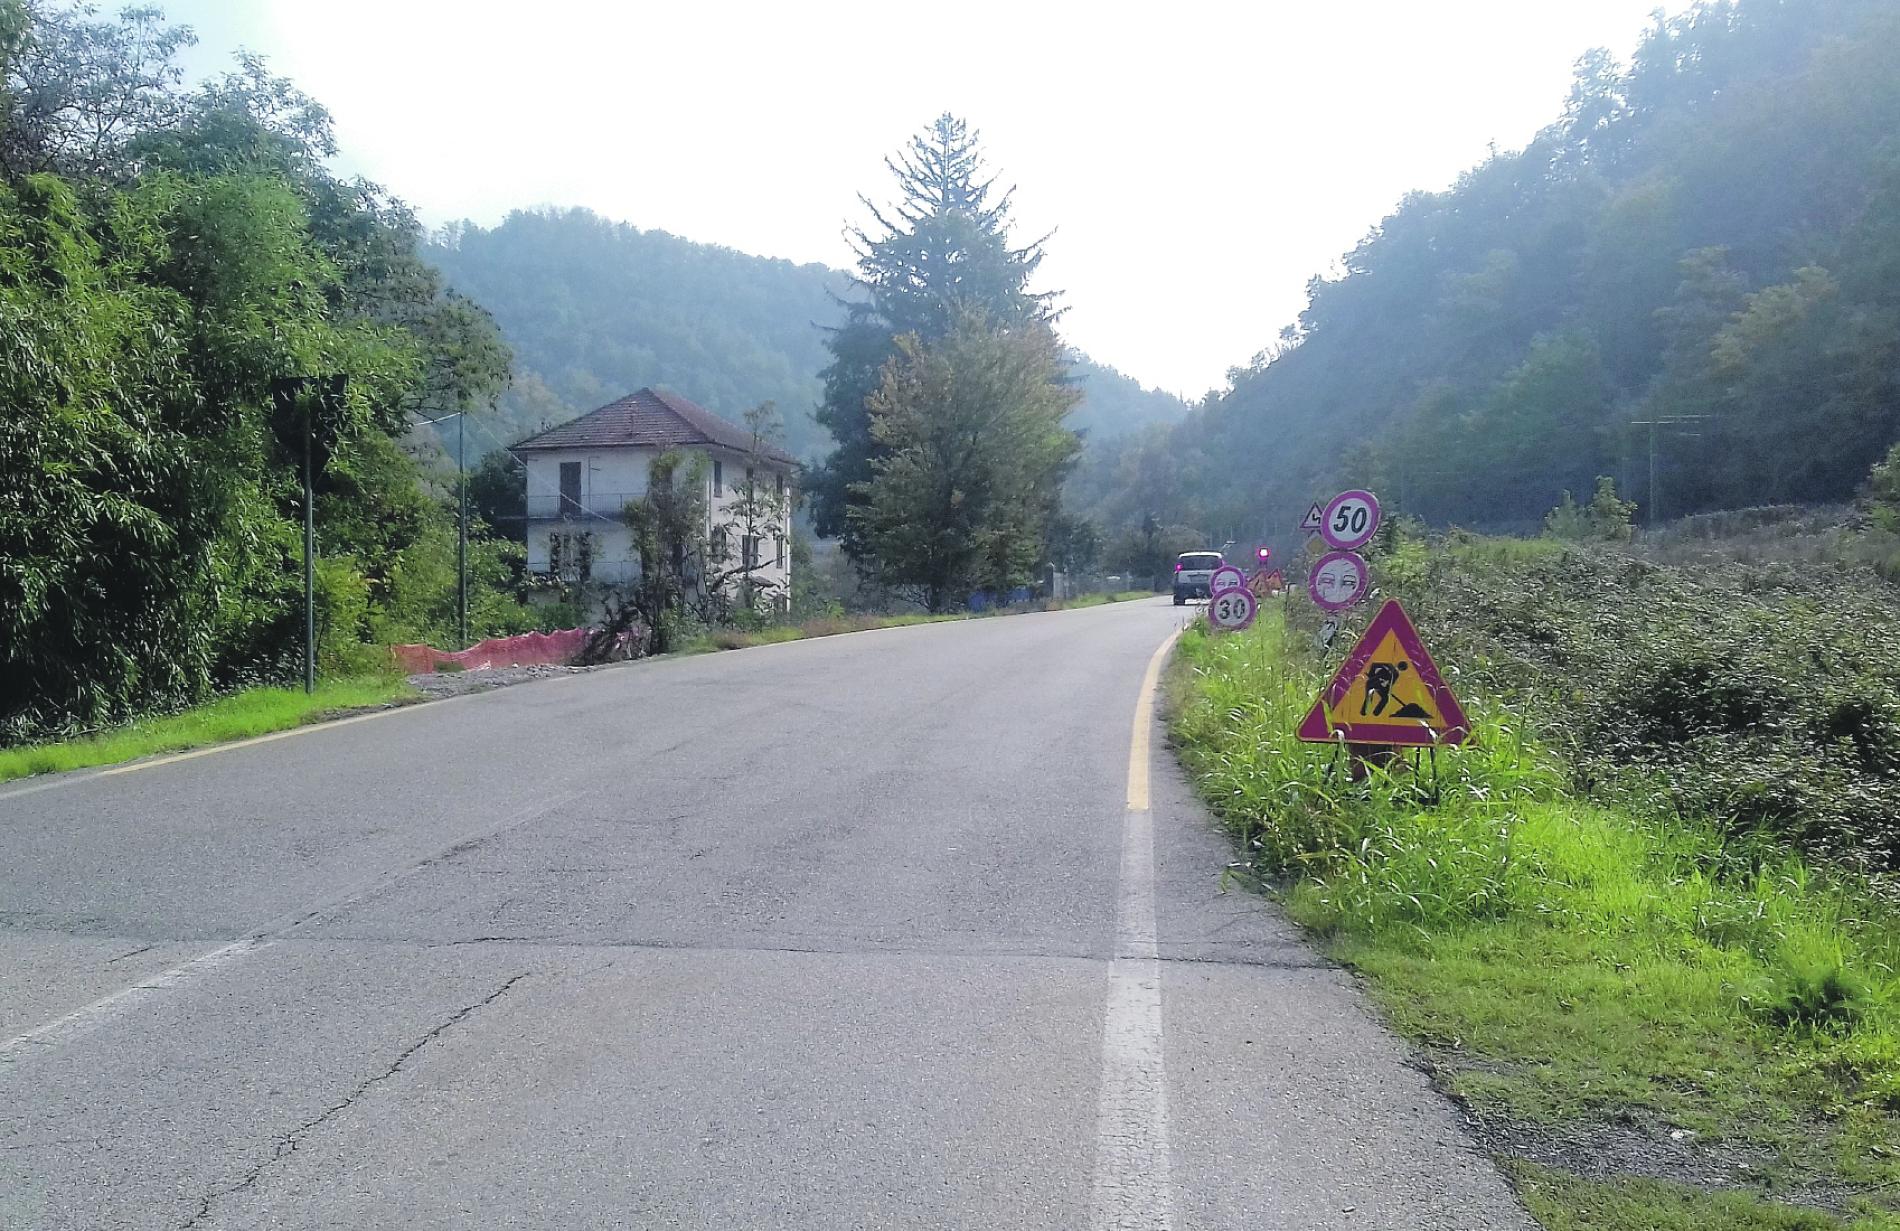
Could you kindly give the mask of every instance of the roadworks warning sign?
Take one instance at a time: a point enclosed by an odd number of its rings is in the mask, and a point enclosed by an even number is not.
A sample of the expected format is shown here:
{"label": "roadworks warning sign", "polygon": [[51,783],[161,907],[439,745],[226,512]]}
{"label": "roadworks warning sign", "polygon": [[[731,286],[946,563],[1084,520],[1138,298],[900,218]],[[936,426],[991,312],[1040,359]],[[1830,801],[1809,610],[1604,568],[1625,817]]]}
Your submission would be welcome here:
{"label": "roadworks warning sign", "polygon": [[1421,746],[1464,743],[1470,736],[1470,724],[1456,697],[1444,681],[1407,614],[1395,599],[1384,603],[1299,728],[1298,738],[1311,742]]}

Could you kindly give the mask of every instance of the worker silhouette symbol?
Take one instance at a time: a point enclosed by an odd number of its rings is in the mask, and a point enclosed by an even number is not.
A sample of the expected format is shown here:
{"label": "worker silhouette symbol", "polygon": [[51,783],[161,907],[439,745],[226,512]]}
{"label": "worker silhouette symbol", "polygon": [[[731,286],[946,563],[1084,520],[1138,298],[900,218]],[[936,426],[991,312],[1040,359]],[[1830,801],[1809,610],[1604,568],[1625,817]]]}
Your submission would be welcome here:
{"label": "worker silhouette symbol", "polygon": [[1392,690],[1398,682],[1401,673],[1408,669],[1409,664],[1403,661],[1396,663],[1373,663],[1367,668],[1366,687],[1361,704],[1361,716],[1382,716],[1392,700]]}

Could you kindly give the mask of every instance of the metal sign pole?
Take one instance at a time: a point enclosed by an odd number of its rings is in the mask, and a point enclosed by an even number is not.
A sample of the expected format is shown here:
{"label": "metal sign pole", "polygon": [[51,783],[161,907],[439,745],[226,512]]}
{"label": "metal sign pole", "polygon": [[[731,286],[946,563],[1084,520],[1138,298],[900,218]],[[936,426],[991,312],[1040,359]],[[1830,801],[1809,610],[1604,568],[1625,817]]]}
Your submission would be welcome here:
{"label": "metal sign pole", "polygon": [[458,612],[459,648],[466,649],[469,645],[468,622],[468,588],[467,565],[468,531],[468,491],[465,448],[467,411],[458,414],[458,462],[460,514],[459,519],[458,564]]}
{"label": "metal sign pole", "polygon": [[314,585],[314,526],[313,421],[312,399],[306,386],[303,397],[304,405],[304,589],[305,623],[304,685],[306,694],[314,694],[316,653],[315,640]]}

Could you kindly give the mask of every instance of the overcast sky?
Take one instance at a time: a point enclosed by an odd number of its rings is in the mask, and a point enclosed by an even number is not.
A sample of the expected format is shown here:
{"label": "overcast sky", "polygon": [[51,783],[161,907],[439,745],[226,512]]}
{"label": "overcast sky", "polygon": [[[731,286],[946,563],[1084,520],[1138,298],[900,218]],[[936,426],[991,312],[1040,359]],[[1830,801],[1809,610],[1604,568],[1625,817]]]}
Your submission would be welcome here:
{"label": "overcast sky", "polygon": [[1301,310],[1307,279],[1328,269],[1411,188],[1441,189],[1496,145],[1518,147],[1560,111],[1575,58],[1595,45],[1627,58],[1659,0],[1258,0],[1254,3],[873,3],[542,0],[173,0],[165,9],[201,35],[189,66],[210,72],[240,46],[263,54],[334,113],[344,170],[368,175],[411,203],[431,225],[462,218],[491,224],[516,207],[581,204],[614,219],[770,256],[845,265],[844,223],[859,219],[856,193],[889,194],[881,158],[945,108],[970,119],[1015,197],[1021,236],[1052,230],[1044,284],[1065,291],[1064,334],[1082,349],[1148,383],[1196,397],[1264,346]]}

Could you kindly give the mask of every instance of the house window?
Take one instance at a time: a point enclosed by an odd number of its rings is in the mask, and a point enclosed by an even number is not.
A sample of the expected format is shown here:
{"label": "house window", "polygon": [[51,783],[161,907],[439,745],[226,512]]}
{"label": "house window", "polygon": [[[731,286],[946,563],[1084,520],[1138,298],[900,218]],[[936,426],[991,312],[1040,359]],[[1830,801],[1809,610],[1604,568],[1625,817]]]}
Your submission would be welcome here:
{"label": "house window", "polygon": [[723,463],[719,460],[714,460],[712,471],[712,488],[714,496],[719,496],[723,494]]}
{"label": "house window", "polygon": [[747,569],[756,569],[760,563],[761,537],[745,534],[742,538],[742,566]]}
{"label": "house window", "polygon": [[782,501],[785,494],[785,477],[781,472],[775,475],[775,499]]}
{"label": "house window", "polygon": [[559,492],[560,496],[559,515],[564,517],[571,516],[580,509],[581,495],[581,462],[560,462],[559,467]]}
{"label": "house window", "polygon": [[717,527],[712,531],[710,546],[712,555],[715,561],[722,562],[726,558],[727,548],[727,533],[724,527]]}
{"label": "house window", "polygon": [[745,490],[748,500],[756,495],[757,490],[755,476],[755,471],[753,467],[746,467]]}
{"label": "house window", "polygon": [[587,582],[591,577],[591,566],[594,548],[593,535],[589,532],[556,532],[549,533],[549,574],[571,583]]}
{"label": "house window", "polygon": [[775,549],[776,567],[783,570],[786,564],[785,547],[785,540],[783,536],[776,536],[775,541]]}

